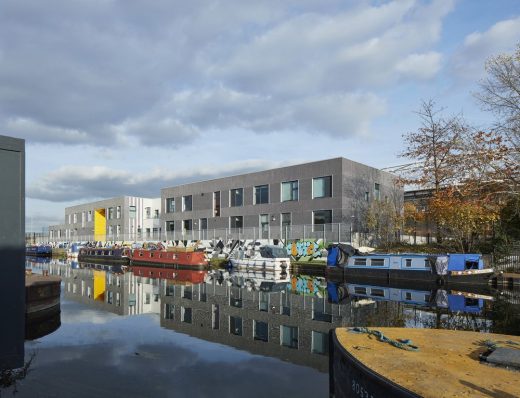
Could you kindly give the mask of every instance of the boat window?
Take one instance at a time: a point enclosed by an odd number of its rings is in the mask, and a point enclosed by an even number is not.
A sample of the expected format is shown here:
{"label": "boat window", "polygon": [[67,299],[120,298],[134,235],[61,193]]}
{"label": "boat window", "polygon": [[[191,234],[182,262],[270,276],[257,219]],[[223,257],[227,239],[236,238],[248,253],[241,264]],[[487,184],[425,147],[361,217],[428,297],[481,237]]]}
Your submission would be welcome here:
{"label": "boat window", "polygon": [[371,266],[384,266],[385,264],[385,260],[383,259],[371,259]]}
{"label": "boat window", "polygon": [[283,247],[269,246],[265,246],[260,248],[260,255],[265,258],[288,258],[289,256],[287,253],[286,249],[282,248]]}
{"label": "boat window", "polygon": [[355,287],[354,290],[355,294],[361,294],[366,295],[366,288],[364,287]]}
{"label": "boat window", "polygon": [[479,300],[474,298],[465,298],[464,300],[464,304],[466,307],[473,306],[479,306]]}
{"label": "boat window", "polygon": [[467,270],[474,269],[478,269],[478,261],[474,261],[469,260],[465,261],[465,269]]}
{"label": "boat window", "polygon": [[96,255],[97,253],[97,255],[101,255],[101,251],[99,251],[101,250],[97,251]]}
{"label": "boat window", "polygon": [[150,257],[153,258],[154,257],[154,253],[152,252],[150,252]]}
{"label": "boat window", "polygon": [[143,252],[141,251],[139,251],[139,256],[142,257],[143,256]]}
{"label": "boat window", "polygon": [[377,297],[385,297],[385,293],[383,289],[373,288],[371,290],[371,295]]}
{"label": "boat window", "polygon": [[405,267],[412,267],[412,259],[405,259]]}
{"label": "boat window", "polygon": [[360,265],[365,266],[366,264],[366,258],[355,258],[354,261],[354,265]]}
{"label": "boat window", "polygon": [[424,296],[424,300],[425,302],[429,302],[431,297],[430,296],[429,294],[425,294]]}
{"label": "boat window", "polygon": [[409,301],[412,300],[412,293],[410,292],[406,292],[405,295],[405,299]]}
{"label": "boat window", "polygon": [[162,258],[162,254],[160,252],[159,254],[159,258]]}
{"label": "boat window", "polygon": [[424,262],[425,269],[426,268],[431,268],[430,260],[429,259],[425,259]]}

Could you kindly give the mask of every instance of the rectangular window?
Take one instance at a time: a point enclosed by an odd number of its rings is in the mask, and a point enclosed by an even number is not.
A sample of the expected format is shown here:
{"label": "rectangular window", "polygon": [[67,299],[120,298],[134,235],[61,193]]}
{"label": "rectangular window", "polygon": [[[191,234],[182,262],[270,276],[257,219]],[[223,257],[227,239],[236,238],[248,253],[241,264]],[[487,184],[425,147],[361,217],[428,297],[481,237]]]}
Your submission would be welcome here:
{"label": "rectangular window", "polygon": [[373,288],[371,290],[371,295],[375,297],[385,297],[385,291],[383,289]]}
{"label": "rectangular window", "polygon": [[267,214],[261,214],[259,217],[259,223],[261,238],[264,239],[268,239],[269,235],[269,215]]}
{"label": "rectangular window", "polygon": [[108,218],[109,220],[114,219],[114,208],[112,207],[111,206],[108,210]]}
{"label": "rectangular window", "polygon": [[174,231],[175,223],[174,221],[167,221],[166,224],[166,230],[169,231]]}
{"label": "rectangular window", "polygon": [[243,228],[243,216],[231,216],[230,219],[230,228]]}
{"label": "rectangular window", "polygon": [[88,211],[87,214],[87,222],[91,222],[92,220],[92,211]]}
{"label": "rectangular window", "polygon": [[230,297],[230,306],[238,308],[242,308],[243,304],[242,299],[238,298]]}
{"label": "rectangular window", "polygon": [[319,210],[313,212],[313,224],[316,225],[327,224],[331,224],[332,222],[332,210]]}
{"label": "rectangular window", "polygon": [[425,259],[424,262],[424,267],[427,268],[431,268],[431,264],[429,259]]}
{"label": "rectangular window", "polygon": [[375,200],[379,200],[381,199],[380,184],[376,183],[374,185],[374,196]]}
{"label": "rectangular window", "polygon": [[282,213],[281,216],[281,220],[282,228],[284,228],[289,227],[291,224],[291,213]]}
{"label": "rectangular window", "polygon": [[259,292],[259,310],[261,311],[265,311],[267,312],[269,308],[269,294],[266,292],[261,292],[263,291]]}
{"label": "rectangular window", "polygon": [[354,293],[357,294],[366,295],[367,293],[366,288],[364,287],[356,287],[358,286],[354,287]]}
{"label": "rectangular window", "polygon": [[412,267],[412,259],[405,259],[405,267]]}
{"label": "rectangular window", "polygon": [[159,218],[159,209],[155,209],[154,212],[154,218],[157,219]]}
{"label": "rectangular window", "polygon": [[234,189],[230,190],[230,207],[239,207],[243,206],[243,188],[236,188],[238,189]]}
{"label": "rectangular window", "polygon": [[118,236],[118,238],[121,234],[121,225],[117,225],[116,228],[116,236]]}
{"label": "rectangular window", "polygon": [[73,223],[77,223],[77,215],[75,212],[73,215]]}
{"label": "rectangular window", "polygon": [[299,182],[297,181],[290,181],[286,182],[282,182],[282,202],[287,201],[298,201],[299,197],[298,198]]}
{"label": "rectangular window", "polygon": [[151,207],[146,207],[145,210],[145,217],[146,219],[150,219],[151,217]]}
{"label": "rectangular window", "polygon": [[175,211],[175,199],[173,198],[167,198],[166,201],[166,212],[169,213],[174,213]]}
{"label": "rectangular window", "polygon": [[216,217],[220,217],[220,205],[221,207],[220,200],[220,191],[217,191],[213,193],[213,216]]}
{"label": "rectangular window", "polygon": [[174,320],[174,312],[175,308],[174,305],[166,303],[165,306],[164,319]]}
{"label": "rectangular window", "polygon": [[187,323],[192,323],[192,310],[191,308],[181,307],[181,318],[182,322]]}
{"label": "rectangular window", "polygon": [[412,293],[410,292],[405,292],[405,300],[410,301],[412,300]]}
{"label": "rectangular window", "polygon": [[385,260],[383,259],[371,259],[370,265],[373,266],[384,266]]}
{"label": "rectangular window", "polygon": [[313,199],[316,198],[332,197],[332,176],[327,176],[325,177],[313,178]]}
{"label": "rectangular window", "polygon": [[255,186],[254,190],[255,194],[255,200],[254,204],[265,204],[269,203],[269,189],[268,185],[262,185],[258,186]]}
{"label": "rectangular window", "polygon": [[254,320],[254,339],[266,342],[268,342],[268,323]]}
{"label": "rectangular window", "polygon": [[212,329],[218,330],[220,326],[219,315],[219,305],[217,304],[212,304]]}
{"label": "rectangular window", "polygon": [[230,327],[230,333],[235,335],[242,336],[242,318],[238,317],[231,316],[229,317]]}
{"label": "rectangular window", "polygon": [[182,211],[192,211],[192,195],[182,196]]}
{"label": "rectangular window", "polygon": [[312,347],[311,349],[313,353],[325,355],[328,353],[328,346],[329,338],[327,333],[312,331]]}
{"label": "rectangular window", "polygon": [[365,266],[366,264],[366,258],[354,258],[354,265],[359,266]]}
{"label": "rectangular window", "polygon": [[121,218],[121,206],[117,206],[116,209],[116,218],[119,219]]}
{"label": "rectangular window", "polygon": [[298,348],[298,327],[289,326],[281,325],[280,327],[280,331],[281,345],[287,347],[294,348]]}
{"label": "rectangular window", "polygon": [[150,293],[146,293],[145,296],[145,304],[150,304],[150,300],[151,298]]}
{"label": "rectangular window", "polygon": [[136,206],[129,206],[129,218],[134,219],[136,218]]}
{"label": "rectangular window", "polygon": [[192,226],[192,221],[191,219],[189,220],[183,220],[183,231],[191,231],[193,229]]}
{"label": "rectangular window", "polygon": [[367,202],[369,202],[369,192],[365,192],[364,196],[364,200]]}

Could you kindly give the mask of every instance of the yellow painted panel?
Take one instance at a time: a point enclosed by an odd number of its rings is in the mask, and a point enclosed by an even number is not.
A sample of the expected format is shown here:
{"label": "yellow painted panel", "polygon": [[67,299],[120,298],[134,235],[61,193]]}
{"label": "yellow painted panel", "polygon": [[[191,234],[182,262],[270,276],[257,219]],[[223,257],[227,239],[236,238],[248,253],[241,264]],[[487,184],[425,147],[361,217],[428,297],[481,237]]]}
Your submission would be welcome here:
{"label": "yellow painted panel", "polygon": [[96,209],[94,215],[94,240],[99,241],[105,241],[106,239],[106,220],[105,209],[103,208],[101,209]]}
{"label": "yellow painted panel", "polygon": [[94,274],[94,300],[104,301],[104,296],[106,288],[106,272],[104,271],[96,271],[95,269]]}

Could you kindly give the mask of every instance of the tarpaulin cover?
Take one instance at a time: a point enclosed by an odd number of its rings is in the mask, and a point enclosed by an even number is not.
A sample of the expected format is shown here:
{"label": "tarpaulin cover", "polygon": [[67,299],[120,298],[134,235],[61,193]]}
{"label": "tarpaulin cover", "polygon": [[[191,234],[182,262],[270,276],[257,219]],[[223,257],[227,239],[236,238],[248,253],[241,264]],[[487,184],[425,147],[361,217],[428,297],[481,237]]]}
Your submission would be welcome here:
{"label": "tarpaulin cover", "polygon": [[448,270],[448,260],[449,260],[448,256],[440,256],[436,258],[435,265],[436,271],[438,275],[446,275]]}
{"label": "tarpaulin cover", "polygon": [[336,266],[339,249],[338,247],[330,246],[328,250],[327,261],[327,265],[330,266]]}

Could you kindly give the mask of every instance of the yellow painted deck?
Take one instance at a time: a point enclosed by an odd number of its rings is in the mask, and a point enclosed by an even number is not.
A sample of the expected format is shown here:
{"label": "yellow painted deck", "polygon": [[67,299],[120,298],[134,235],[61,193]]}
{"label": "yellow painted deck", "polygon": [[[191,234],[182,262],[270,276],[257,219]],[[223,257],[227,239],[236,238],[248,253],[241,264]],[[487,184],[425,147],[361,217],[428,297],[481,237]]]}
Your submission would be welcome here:
{"label": "yellow painted deck", "polygon": [[410,339],[421,349],[416,352],[402,350],[379,340],[374,335],[350,333],[347,328],[340,328],[335,331],[339,342],[352,356],[377,373],[419,395],[426,397],[502,397],[507,398],[520,397],[520,372],[488,365],[479,361],[479,355],[487,350],[481,343],[486,340],[492,340],[504,346],[519,348],[520,346],[510,345],[504,343],[509,340],[520,344],[520,337],[506,335],[431,329],[375,328],[388,337],[394,339]]}

